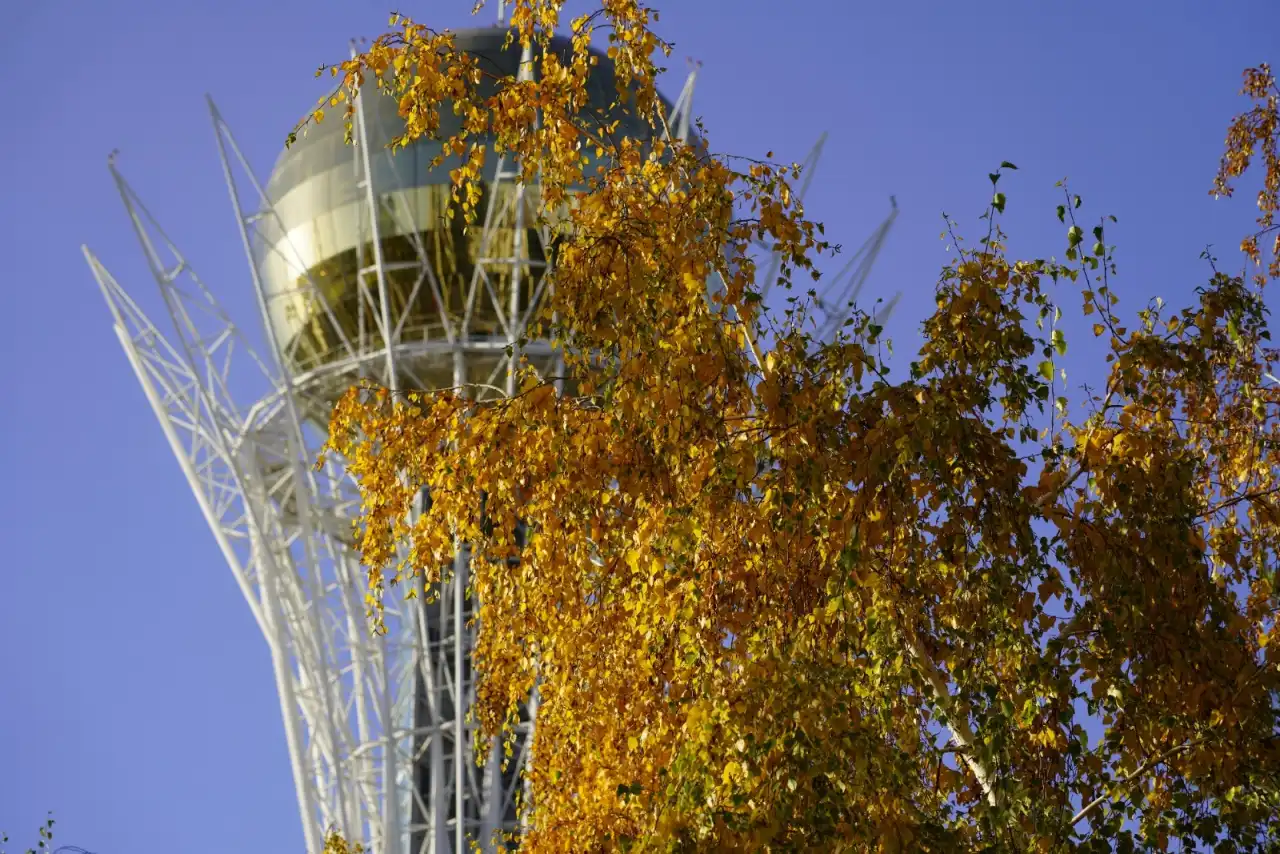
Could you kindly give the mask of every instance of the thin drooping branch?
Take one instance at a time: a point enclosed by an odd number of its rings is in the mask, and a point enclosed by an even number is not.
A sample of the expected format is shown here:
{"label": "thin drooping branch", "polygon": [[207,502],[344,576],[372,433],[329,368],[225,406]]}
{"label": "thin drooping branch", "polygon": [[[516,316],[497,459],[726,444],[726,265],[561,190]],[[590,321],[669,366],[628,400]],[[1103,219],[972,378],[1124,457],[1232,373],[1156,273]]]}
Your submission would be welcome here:
{"label": "thin drooping branch", "polygon": [[[1177,754],[1185,751],[1200,743],[1204,739],[1196,739],[1177,746],[1150,758],[1128,775],[1119,781],[1117,785],[1123,787],[1135,782],[1139,777],[1155,766]],[[1111,798],[1110,793],[1104,792],[1079,810],[1070,820],[1070,826],[1074,827],[1099,808]]]}

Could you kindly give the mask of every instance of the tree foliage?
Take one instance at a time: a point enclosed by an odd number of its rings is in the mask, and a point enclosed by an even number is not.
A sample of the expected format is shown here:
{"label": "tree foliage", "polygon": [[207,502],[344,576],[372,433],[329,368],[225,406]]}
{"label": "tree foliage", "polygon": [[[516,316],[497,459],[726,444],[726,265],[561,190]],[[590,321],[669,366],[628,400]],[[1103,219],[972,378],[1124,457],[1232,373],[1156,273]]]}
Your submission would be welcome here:
{"label": "tree foliage", "polygon": [[1268,64],[1262,63],[1258,67],[1245,69],[1242,93],[1256,102],[1252,109],[1236,117],[1230,125],[1225,150],[1212,193],[1221,196],[1232,196],[1232,181],[1240,177],[1249,169],[1254,157],[1260,154],[1263,162],[1262,186],[1257,195],[1259,232],[1242,241],[1241,249],[1258,266],[1263,265],[1259,239],[1268,236],[1272,237],[1271,258],[1262,282],[1267,278],[1280,278],[1280,223],[1275,223],[1275,215],[1280,209],[1280,89]]}
{"label": "tree foliage", "polygon": [[[38,827],[36,848],[25,848],[25,854],[55,854],[52,844],[55,821],[50,813],[46,818],[45,822]],[[6,833],[0,832],[0,846],[6,845],[10,841]],[[0,854],[5,854],[5,849],[0,847]],[[68,847],[68,851],[73,850]]]}
{"label": "tree foliage", "polygon": [[[1067,229],[1064,261],[1014,256],[999,225],[1007,200],[996,192],[976,243],[955,239],[956,261],[942,269],[919,351],[907,370],[890,371],[873,321],[856,312],[833,341],[814,340],[803,288],[830,246],[791,195],[796,168],[717,156],[704,141],[642,147],[583,117],[593,32],[606,29],[621,98],[659,126],[654,80],[666,46],[649,30],[658,15],[635,0],[605,0],[599,13],[572,21],[572,56],[543,53],[536,80],[481,86],[484,73],[443,34],[408,21],[332,72],[343,82],[335,107],[369,77],[398,94],[408,141],[438,131],[441,108],[463,116],[462,130],[443,147],[464,156],[454,193],[471,216],[486,146],[507,150],[540,185],[543,218],[557,230],[554,290],[535,329],[565,353],[565,379],[523,374],[516,397],[477,404],[463,388],[401,395],[370,387],[354,388],[334,410],[328,452],[345,458],[364,495],[358,534],[375,615],[387,588],[417,572],[438,580],[460,541],[469,543],[480,610],[478,718],[485,738],[504,735],[535,684],[539,693],[527,849],[534,851],[871,850],[1264,849],[1277,829],[1280,790],[1277,550],[1280,546],[1280,397],[1272,382],[1262,281],[1211,270],[1192,304],[1174,311],[1156,299],[1126,317],[1119,307],[1105,222],[1079,222],[1080,200],[1068,193],[1057,214]],[[1256,146],[1268,162],[1260,225],[1270,229],[1277,196],[1275,84],[1264,65],[1247,78],[1260,107],[1233,124],[1217,192],[1243,173]],[[1067,346],[1057,318],[1079,306],[1107,363],[1105,386],[1069,394],[1059,369]],[[783,313],[766,310],[749,248],[757,240],[779,249],[782,284],[797,294]],[[544,42],[558,22],[561,0],[518,0],[510,17],[518,39]],[[428,488],[430,508],[411,521],[412,499]],[[531,533],[518,549],[517,521]]]}

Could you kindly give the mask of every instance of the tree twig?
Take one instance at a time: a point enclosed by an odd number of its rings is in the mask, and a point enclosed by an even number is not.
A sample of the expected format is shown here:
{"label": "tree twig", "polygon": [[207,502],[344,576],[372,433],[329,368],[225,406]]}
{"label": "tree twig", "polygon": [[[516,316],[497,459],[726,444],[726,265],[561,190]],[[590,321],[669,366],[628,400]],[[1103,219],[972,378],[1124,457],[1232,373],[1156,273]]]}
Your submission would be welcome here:
{"label": "tree twig", "polygon": [[[1125,786],[1129,785],[1151,768],[1179,753],[1190,749],[1203,741],[1203,738],[1197,738],[1150,758],[1131,773],[1118,782],[1117,786]],[[1103,804],[1112,796],[1105,792],[1080,809],[1071,819],[1070,826],[1074,827],[1086,818]]]}

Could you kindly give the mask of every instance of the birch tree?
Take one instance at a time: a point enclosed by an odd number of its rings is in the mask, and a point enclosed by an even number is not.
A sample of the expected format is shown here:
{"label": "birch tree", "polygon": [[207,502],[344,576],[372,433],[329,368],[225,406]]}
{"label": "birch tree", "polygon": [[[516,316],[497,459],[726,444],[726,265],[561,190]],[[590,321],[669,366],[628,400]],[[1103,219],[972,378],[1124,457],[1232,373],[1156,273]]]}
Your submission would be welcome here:
{"label": "birch tree", "polygon": [[[479,612],[477,717],[485,738],[510,734],[519,704],[539,689],[528,830],[521,844],[530,851],[1265,850],[1276,832],[1280,795],[1277,549],[1280,545],[1280,419],[1262,286],[1279,271],[1250,238],[1257,276],[1206,270],[1191,304],[1120,306],[1107,219],[1087,220],[1079,198],[1063,189],[1063,260],[1019,257],[1001,230],[1011,163],[992,173],[993,195],[976,241],[954,236],[955,257],[933,285],[935,304],[910,364],[889,363],[874,319],[855,310],[832,340],[817,340],[809,312],[819,261],[835,249],[794,198],[797,167],[716,155],[705,127],[696,142],[641,145],[584,116],[591,43],[606,44],[626,107],[662,128],[654,81],[669,47],[653,31],[659,15],[636,0],[604,0],[596,13],[562,23],[561,0],[518,0],[509,6],[514,39],[540,45],[567,22],[572,52],[541,52],[535,80],[493,80],[444,33],[395,17],[393,31],[331,70],[342,86],[320,115],[374,82],[399,96],[405,143],[439,133],[441,109],[458,113],[462,128],[443,142],[464,163],[452,175],[457,216],[474,217],[484,159],[504,150],[539,187],[542,221],[556,232],[554,288],[531,336],[550,338],[564,355],[564,378],[522,373],[515,397],[478,404],[466,389],[401,394],[356,387],[335,408],[327,452],[345,457],[363,492],[358,542],[367,569],[372,614],[411,577],[447,575],[457,542],[469,543]],[[1233,123],[1216,191],[1223,195],[1257,157],[1265,161],[1260,228],[1271,233],[1279,180],[1275,82],[1264,65],[1246,78],[1256,108]],[[1106,385],[1077,392],[1062,382],[1062,311],[1088,316]],[[768,309],[751,246],[777,248],[785,310]],[[411,504],[427,488],[430,508],[411,521]]]}

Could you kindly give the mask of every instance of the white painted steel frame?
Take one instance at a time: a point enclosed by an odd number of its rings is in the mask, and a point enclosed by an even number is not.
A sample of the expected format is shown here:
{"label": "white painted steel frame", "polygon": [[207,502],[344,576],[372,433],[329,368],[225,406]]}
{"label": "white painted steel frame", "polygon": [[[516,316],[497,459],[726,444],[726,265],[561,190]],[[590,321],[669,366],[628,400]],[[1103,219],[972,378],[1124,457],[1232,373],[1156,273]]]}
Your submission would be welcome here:
{"label": "white painted steel frame", "polygon": [[[330,458],[320,471],[312,468],[324,435],[313,415],[325,410],[334,378],[367,378],[394,388],[405,370],[399,364],[433,354],[453,362],[456,385],[465,384],[470,357],[503,355],[486,385],[511,391],[515,366],[522,355],[558,374],[558,364],[547,342],[519,343],[548,284],[549,265],[539,264],[519,241],[510,257],[498,256],[493,237],[505,227],[523,236],[524,194],[515,164],[500,158],[493,184],[515,183],[507,203],[488,208],[464,318],[441,316],[445,337],[438,341],[402,341],[402,319],[392,314],[377,231],[378,214],[394,216],[371,182],[372,158],[393,156],[358,143],[353,149],[375,254],[370,267],[378,283],[377,334],[356,342],[345,336],[318,286],[304,280],[303,296],[335,332],[345,355],[334,363],[298,376],[269,319],[268,297],[254,253],[270,249],[256,232],[259,221],[281,219],[211,99],[208,104],[224,173],[272,358],[261,360],[110,160],[109,167],[172,322],[171,338],[164,336],[94,254],[84,246],[86,259],[111,311],[116,335],[269,647],[308,854],[319,854],[328,829],[369,842],[376,854],[436,854],[465,851],[472,840],[488,850],[493,830],[519,830],[502,819],[522,783],[505,784],[498,744],[478,766],[466,714],[475,698],[468,663],[475,632],[466,590],[466,550],[459,549],[453,578],[444,582],[430,611],[420,584],[416,600],[387,596],[384,636],[371,635],[366,618],[363,572],[348,540],[360,498],[340,459]],[[494,299],[503,335],[471,339],[468,326],[476,299]],[[681,92],[667,124],[687,139],[696,70]],[[527,759],[536,695],[513,761],[518,771]],[[439,301],[440,288],[420,246],[419,279]],[[508,304],[498,306],[493,273],[515,280]],[[235,391],[257,385],[267,392],[248,408],[237,404]],[[532,304],[520,305],[521,276],[537,276]],[[428,721],[414,721],[419,681],[425,687]],[[414,773],[424,764],[430,769],[431,792],[417,791]],[[357,142],[365,143],[364,110],[357,98]],[[454,820],[477,812],[479,822]],[[522,75],[531,68],[527,54],[521,61]]]}

